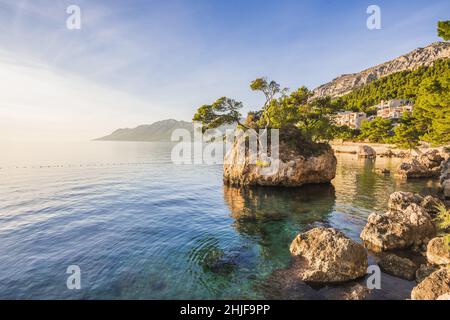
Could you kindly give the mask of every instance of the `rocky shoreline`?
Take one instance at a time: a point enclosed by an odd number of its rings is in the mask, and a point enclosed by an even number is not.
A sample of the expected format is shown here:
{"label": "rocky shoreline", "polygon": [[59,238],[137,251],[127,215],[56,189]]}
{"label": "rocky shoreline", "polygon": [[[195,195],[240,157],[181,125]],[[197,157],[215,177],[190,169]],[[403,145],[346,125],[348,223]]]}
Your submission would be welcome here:
{"label": "rocky shoreline", "polygon": [[[370,257],[374,257],[375,263],[385,274],[397,278],[417,282],[410,290],[410,300],[448,300],[450,296],[450,244],[447,237],[439,233],[438,216],[442,209],[449,210],[445,200],[448,196],[449,172],[450,161],[447,154],[442,155],[435,151],[431,151],[414,158],[409,159],[409,163],[420,164],[426,177],[435,177],[441,174],[442,195],[441,199],[429,195],[425,196],[409,192],[398,191],[391,194],[387,205],[388,209],[385,213],[371,213],[360,235],[361,244],[349,238],[339,231],[332,228],[317,227],[299,234],[292,242],[290,248],[292,262],[289,268],[276,271],[269,279],[270,292],[277,292],[282,299],[303,298],[297,290],[310,290],[315,284],[323,287],[316,292],[319,299],[373,299],[375,289],[370,289],[366,282],[369,276],[368,268]],[[417,174],[407,176],[407,178],[419,178]],[[404,170],[406,166],[402,164],[398,170]],[[370,154],[370,149],[361,152]]]}
{"label": "rocky shoreline", "polygon": [[[289,268],[276,271],[269,279],[270,291],[276,290],[282,299],[303,298],[297,290],[307,290],[309,296],[315,296],[309,291],[318,285],[317,296],[321,299],[369,299],[376,298],[376,289],[367,287],[369,255],[375,257],[380,268],[385,274],[398,278],[416,282],[410,293],[410,298],[414,300],[424,300],[448,299],[450,292],[450,250],[443,237],[437,235],[430,214],[426,207],[427,201],[440,201],[436,198],[422,197],[416,194],[401,192],[391,194],[390,207],[397,206],[393,212],[402,216],[402,220],[398,220],[390,225],[372,225],[370,219],[361,235],[361,239],[376,239],[377,244],[381,243],[383,247],[374,252],[365,240],[362,245],[347,237],[343,233],[331,228],[318,227],[298,235],[291,243],[292,264]],[[418,225],[420,231],[417,236],[412,236],[418,229]],[[413,202],[420,199],[422,200],[420,205]]]}
{"label": "rocky shoreline", "polygon": [[[416,285],[409,289],[408,295],[412,299],[447,299],[450,294],[450,244],[447,237],[443,237],[439,230],[437,219],[442,209],[446,210],[445,200],[450,194],[450,158],[445,149],[426,149],[413,156],[408,155],[395,172],[396,177],[408,179],[441,177],[442,200],[429,195],[425,196],[409,192],[398,191],[391,194],[387,204],[388,209],[385,213],[374,212],[368,216],[367,221],[360,234],[361,243],[354,241],[341,232],[333,228],[317,227],[299,234],[291,243],[290,248],[292,262],[289,268],[275,271],[268,281],[269,298],[302,298],[302,292],[308,292],[308,296],[314,296],[311,286],[333,286],[333,290],[326,290],[320,298],[341,299],[369,299],[377,289],[367,286],[370,267],[375,266],[384,272],[383,277],[387,275],[400,279],[416,281]],[[263,164],[253,159],[251,155],[242,152],[246,147],[246,137],[236,139],[233,146],[225,156],[223,179],[226,186],[257,186],[294,187],[310,184],[328,183],[335,177],[337,160],[333,153],[337,148],[318,144],[311,146],[298,145],[293,146],[292,140],[285,136],[280,141],[280,159],[271,160],[266,153],[261,156],[268,161]],[[382,153],[367,145],[358,145],[356,151],[358,158],[374,159],[378,156],[398,156],[390,150]],[[309,147],[316,148],[314,152],[305,152]],[[369,265],[370,260],[375,260],[375,264]],[[233,202],[233,196],[228,201]],[[273,296],[277,291],[279,296]]]}
{"label": "rocky shoreline", "polygon": [[373,151],[375,157],[388,158],[398,158],[405,159],[413,157],[432,151],[436,150],[440,154],[445,154],[444,147],[433,148],[427,147],[421,147],[416,149],[410,150],[398,148],[394,145],[390,144],[375,143],[355,142],[342,142],[334,141],[330,144],[335,153],[352,154],[360,156],[362,148],[366,148]]}

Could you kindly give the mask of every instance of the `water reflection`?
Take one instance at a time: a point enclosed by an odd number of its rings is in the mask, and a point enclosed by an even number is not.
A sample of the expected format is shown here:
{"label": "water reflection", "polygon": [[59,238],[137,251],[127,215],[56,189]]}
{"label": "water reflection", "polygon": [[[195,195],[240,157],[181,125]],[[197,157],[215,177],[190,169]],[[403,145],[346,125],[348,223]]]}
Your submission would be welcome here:
{"label": "water reflection", "polygon": [[335,190],[333,184],[324,184],[322,185],[313,185],[296,188],[256,187],[247,187],[241,188],[225,185],[223,189],[225,201],[230,209],[232,217],[239,221],[278,220],[294,216],[297,214],[306,214],[297,218],[310,218],[313,216],[317,218],[322,218],[331,212],[334,204],[335,196]]}
{"label": "water reflection", "polygon": [[234,220],[233,226],[237,232],[252,239],[259,244],[260,254],[268,259],[278,256],[286,256],[286,251],[291,241],[298,232],[316,225],[327,225],[329,217],[333,210],[335,199],[335,189],[331,184],[317,185],[299,188],[273,188],[263,187],[241,188],[224,186],[224,199],[230,209],[230,213]]}
{"label": "water reflection", "polygon": [[[437,188],[436,180],[427,179],[407,180],[395,176],[395,172],[402,159],[389,158],[365,159],[359,159],[352,155],[339,154],[336,177],[332,182],[336,189],[338,211],[345,211],[346,214],[354,214],[363,216],[365,218],[367,214],[373,211],[382,211],[386,209],[388,196],[395,191],[399,190],[415,192],[425,194],[432,194],[436,192]],[[388,175],[376,173],[384,169],[388,169],[391,173]]]}

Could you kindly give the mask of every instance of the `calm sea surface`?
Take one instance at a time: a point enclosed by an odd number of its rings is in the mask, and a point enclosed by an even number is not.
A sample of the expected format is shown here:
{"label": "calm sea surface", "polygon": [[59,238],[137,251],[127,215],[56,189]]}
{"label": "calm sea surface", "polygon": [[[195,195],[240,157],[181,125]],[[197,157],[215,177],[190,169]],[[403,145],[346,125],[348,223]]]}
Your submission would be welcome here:
{"label": "calm sea surface", "polygon": [[[395,168],[399,160],[379,159],[375,162],[360,160],[351,155],[339,155],[337,175],[330,186],[313,186],[296,189],[275,189],[271,188],[237,189],[222,186],[222,166],[174,165],[169,158],[172,144],[160,143],[106,142],[85,142],[57,144],[21,143],[0,145],[0,298],[63,299],[180,299],[265,298],[264,283],[274,270],[287,267],[290,261],[289,244],[298,232],[316,226],[332,226],[357,240],[368,214],[375,210],[385,210],[388,195],[396,190],[431,192],[437,182],[424,180],[406,183],[374,172],[375,168]],[[81,270],[81,290],[67,290],[68,265],[78,265]],[[412,286],[406,281],[400,281],[405,287]]]}

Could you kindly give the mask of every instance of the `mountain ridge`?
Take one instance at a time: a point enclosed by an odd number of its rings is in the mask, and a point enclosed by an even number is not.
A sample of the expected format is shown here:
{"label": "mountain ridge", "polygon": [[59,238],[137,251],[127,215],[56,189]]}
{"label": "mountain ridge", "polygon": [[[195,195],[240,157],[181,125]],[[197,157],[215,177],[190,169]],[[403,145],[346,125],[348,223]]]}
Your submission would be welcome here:
{"label": "mountain ridge", "polygon": [[157,142],[157,141],[164,142],[171,141],[171,134],[176,129],[187,129],[192,135],[193,131],[193,123],[185,121],[172,119],[167,119],[148,124],[140,125],[134,128],[120,128],[108,135],[95,139],[97,141],[134,141]]}
{"label": "mountain ridge", "polygon": [[[446,42],[435,42],[425,47],[416,49],[406,54],[356,73],[344,74],[337,77],[331,81],[320,86],[313,90],[314,94],[313,98],[325,96],[337,97],[342,96],[373,81],[395,73],[407,70],[413,70],[423,66],[430,66],[438,59],[450,57],[450,43]],[[159,141],[164,142],[171,141],[171,134],[176,129],[187,129],[192,135],[194,131],[192,122],[182,121],[171,119],[166,119],[149,124],[141,125],[134,128],[124,128],[118,129],[108,135],[94,140],[101,141]]]}
{"label": "mountain ridge", "polygon": [[416,69],[422,66],[428,66],[438,59],[450,57],[450,43],[446,42],[435,42],[423,48],[418,48],[408,53],[388,61],[366,69],[356,73],[344,74],[337,77],[331,81],[318,87],[313,90],[314,94],[313,98],[326,96],[337,97],[342,96],[356,89],[373,81],[397,72]]}

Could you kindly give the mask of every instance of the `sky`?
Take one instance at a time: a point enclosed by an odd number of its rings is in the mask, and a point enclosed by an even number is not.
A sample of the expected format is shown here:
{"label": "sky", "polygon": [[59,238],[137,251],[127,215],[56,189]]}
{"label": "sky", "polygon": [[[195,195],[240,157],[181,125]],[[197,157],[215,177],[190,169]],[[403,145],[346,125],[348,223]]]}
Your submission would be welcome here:
{"label": "sky", "polygon": [[[312,89],[335,78],[341,74],[360,71],[439,40],[436,33],[436,21],[449,19],[450,4],[448,0],[409,1],[277,0],[167,0],[163,1],[141,0],[0,0],[0,140],[87,140],[105,135],[118,128],[130,127],[170,118],[189,121],[199,105],[210,103],[223,95],[243,102],[247,111],[256,109],[261,105],[262,97],[249,89],[249,82],[258,77],[268,77],[293,90],[304,84]],[[381,8],[381,30],[369,30],[366,25],[368,6],[375,4]],[[66,22],[70,15],[65,11],[69,5],[78,5],[81,11],[81,29],[67,29]]]}

